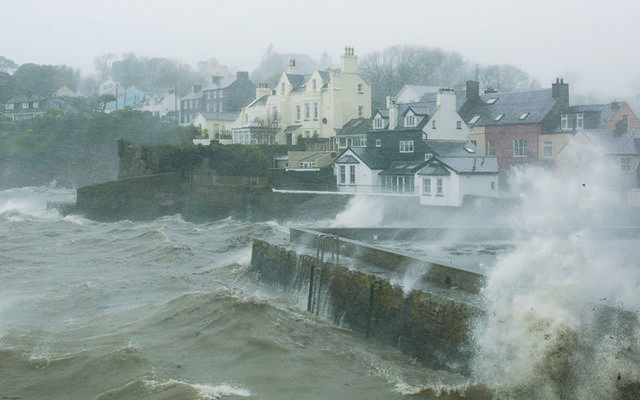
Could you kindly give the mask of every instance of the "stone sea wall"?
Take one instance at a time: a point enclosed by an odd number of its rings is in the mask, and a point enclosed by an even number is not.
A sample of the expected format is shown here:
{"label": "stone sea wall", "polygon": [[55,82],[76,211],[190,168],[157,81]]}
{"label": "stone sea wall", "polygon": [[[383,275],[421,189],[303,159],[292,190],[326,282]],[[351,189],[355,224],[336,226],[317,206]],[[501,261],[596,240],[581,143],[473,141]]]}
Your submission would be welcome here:
{"label": "stone sea wall", "polygon": [[[315,277],[319,275],[320,313],[336,323],[378,339],[395,347],[430,366],[464,373],[468,371],[472,352],[470,328],[473,319],[482,312],[476,306],[435,292],[415,290],[405,294],[401,288],[392,286],[389,281],[375,275],[353,270],[329,260],[314,271]],[[298,253],[290,249],[254,239],[251,267],[260,280],[286,291],[307,293],[309,289],[312,269],[317,265],[317,259],[313,256]]]}

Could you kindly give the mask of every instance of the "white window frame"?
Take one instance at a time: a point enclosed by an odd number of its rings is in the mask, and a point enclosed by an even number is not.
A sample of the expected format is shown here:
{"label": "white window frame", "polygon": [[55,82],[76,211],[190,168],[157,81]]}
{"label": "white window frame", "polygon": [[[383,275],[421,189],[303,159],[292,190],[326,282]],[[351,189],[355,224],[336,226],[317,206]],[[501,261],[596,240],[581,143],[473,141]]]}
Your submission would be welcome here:
{"label": "white window frame", "polygon": [[28,102],[23,102],[22,105],[22,109],[28,109],[29,107],[29,106]]}
{"label": "white window frame", "polygon": [[296,122],[299,122],[301,119],[301,113],[302,113],[301,109],[301,105],[297,104],[299,105],[296,105]]}
{"label": "white window frame", "polygon": [[430,196],[432,195],[431,178],[423,178],[423,195],[426,195]]}
{"label": "white window frame", "polygon": [[32,104],[32,107],[35,109],[39,108],[39,103],[38,101],[34,101]]}
{"label": "white window frame", "polygon": [[551,141],[544,141],[543,144],[543,156],[546,157],[552,157],[553,155],[553,142]]}
{"label": "white window frame", "polygon": [[310,103],[304,103],[304,119],[305,121],[309,121],[311,116],[311,107]]}
{"label": "white window frame", "polygon": [[318,120],[319,112],[319,107],[317,102],[314,102],[313,104],[314,120]]}
{"label": "white window frame", "polygon": [[342,185],[346,184],[346,166],[344,165],[339,165],[339,170],[338,183]]}
{"label": "white window frame", "polygon": [[568,114],[561,114],[561,129],[563,130],[567,130],[569,129],[568,118]]}
{"label": "white window frame", "polygon": [[416,119],[414,114],[410,110],[405,116],[405,127],[415,127],[416,125]]}
{"label": "white window frame", "polygon": [[527,157],[528,155],[528,144],[526,139],[514,139],[513,142],[513,155],[516,157]]}
{"label": "white window frame", "polygon": [[494,140],[487,140],[487,155],[490,156],[495,156],[495,144]]}
{"label": "white window frame", "polygon": [[631,158],[629,157],[624,157],[620,159],[620,163],[621,169],[622,171],[627,172],[631,171]]}
{"label": "white window frame", "polygon": [[374,119],[373,126],[374,129],[382,129],[383,127],[383,120],[378,113]]}
{"label": "white window frame", "polygon": [[5,104],[5,110],[14,110],[14,104],[12,103],[9,103]]}
{"label": "white window frame", "polygon": [[381,147],[381,139],[376,139],[375,146],[377,147]]}
{"label": "white window frame", "polygon": [[577,114],[576,115],[576,129],[583,129],[584,127],[584,117],[583,113],[579,113]]}
{"label": "white window frame", "polygon": [[356,166],[354,165],[350,165],[349,172],[349,185],[353,185],[352,186],[356,184]]}
{"label": "white window frame", "polygon": [[413,153],[414,151],[414,141],[412,140],[403,140],[399,141],[399,152],[402,153]]}
{"label": "white window frame", "polygon": [[439,197],[444,197],[444,183],[443,178],[437,178],[436,181],[436,193],[435,195]]}

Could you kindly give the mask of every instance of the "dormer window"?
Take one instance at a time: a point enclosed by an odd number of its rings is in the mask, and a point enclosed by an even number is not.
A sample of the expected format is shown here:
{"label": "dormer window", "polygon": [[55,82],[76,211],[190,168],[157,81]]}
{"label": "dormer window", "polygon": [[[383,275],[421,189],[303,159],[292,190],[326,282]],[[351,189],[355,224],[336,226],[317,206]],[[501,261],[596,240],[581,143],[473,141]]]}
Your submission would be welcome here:
{"label": "dormer window", "polygon": [[405,117],[405,127],[415,127],[416,125],[415,117],[413,113],[411,112],[409,112]]}
{"label": "dormer window", "polygon": [[492,104],[497,103],[495,102],[499,99],[497,98],[491,98],[487,100],[487,104]]}
{"label": "dormer window", "polygon": [[578,113],[576,116],[576,128],[579,129],[583,129],[584,125],[584,117],[582,113]]}
{"label": "dormer window", "polygon": [[496,121],[500,121],[502,118],[503,120],[503,118],[505,114],[503,113],[501,114],[500,114],[493,119]]}
{"label": "dormer window", "polygon": [[473,125],[474,124],[480,119],[480,115],[475,115],[469,122],[469,124]]}
{"label": "dormer window", "polygon": [[383,127],[383,121],[380,115],[378,114],[377,114],[373,122],[373,128],[376,129],[382,129]]}
{"label": "dormer window", "polygon": [[425,153],[424,160],[427,161],[433,157],[433,153]]}
{"label": "dormer window", "polygon": [[568,122],[568,115],[566,114],[562,114],[561,117],[561,129],[563,130],[567,130],[569,129]]}
{"label": "dormer window", "polygon": [[401,141],[403,140],[399,141],[399,152],[402,153],[413,153],[414,151],[414,142],[413,140]]}
{"label": "dormer window", "polygon": [[530,113],[529,112],[525,112],[520,115],[519,120],[524,120],[528,117]]}

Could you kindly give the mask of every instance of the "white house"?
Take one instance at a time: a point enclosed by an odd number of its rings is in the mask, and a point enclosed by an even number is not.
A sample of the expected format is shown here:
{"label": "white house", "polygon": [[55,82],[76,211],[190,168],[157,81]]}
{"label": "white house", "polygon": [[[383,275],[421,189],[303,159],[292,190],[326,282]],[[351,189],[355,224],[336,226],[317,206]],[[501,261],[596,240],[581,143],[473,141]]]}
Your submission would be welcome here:
{"label": "white house", "polygon": [[295,64],[295,60],[291,60],[287,71],[283,72],[276,87],[272,91],[262,85],[257,90],[256,100],[243,109],[233,126],[234,143],[261,143],[295,144],[298,137],[333,138],[336,129],[342,128],[347,121],[354,118],[371,118],[371,89],[358,73],[357,58],[352,48],[346,48],[342,58],[341,69],[333,71],[316,71],[309,75],[300,74]]}
{"label": "white house", "polygon": [[[498,197],[498,165],[495,157],[485,157],[469,139],[469,129],[457,112],[455,91],[448,89],[440,89],[434,101],[404,104],[398,104],[394,98],[388,98],[387,113],[377,112],[368,124],[371,128],[366,134],[366,139],[355,146],[351,144],[336,158],[335,172],[339,191],[379,193],[418,197],[422,205],[461,206],[465,196],[477,196]],[[362,134],[351,120],[345,133],[355,137]],[[388,117],[384,129],[376,122],[376,118],[383,119],[386,113]]]}

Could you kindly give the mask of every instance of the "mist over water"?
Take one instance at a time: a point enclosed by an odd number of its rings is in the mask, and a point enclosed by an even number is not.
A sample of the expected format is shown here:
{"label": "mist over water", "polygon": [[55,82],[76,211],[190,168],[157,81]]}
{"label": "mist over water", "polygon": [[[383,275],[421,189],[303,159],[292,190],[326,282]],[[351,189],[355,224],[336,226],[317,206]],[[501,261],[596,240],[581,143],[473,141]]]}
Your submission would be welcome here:
{"label": "mist over water", "polygon": [[565,162],[555,172],[539,168],[528,168],[517,171],[510,182],[523,203],[511,216],[512,226],[525,240],[517,241],[513,251],[500,256],[488,275],[487,284],[482,293],[486,307],[486,315],[478,322],[474,332],[477,348],[474,371],[478,379],[501,398],[544,399],[620,399],[619,389],[640,380],[640,353],[638,323],[640,308],[640,277],[638,239],[636,235],[615,238],[604,235],[596,228],[624,223],[626,210],[612,206],[620,199],[610,186],[611,172],[620,168],[585,150],[581,161]]}

